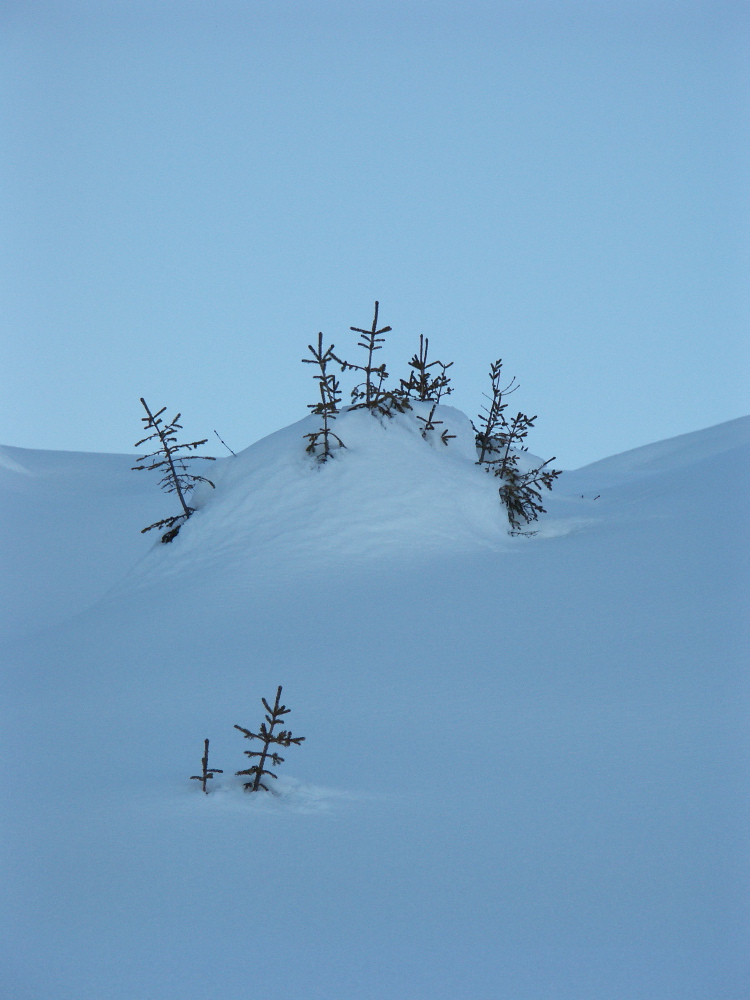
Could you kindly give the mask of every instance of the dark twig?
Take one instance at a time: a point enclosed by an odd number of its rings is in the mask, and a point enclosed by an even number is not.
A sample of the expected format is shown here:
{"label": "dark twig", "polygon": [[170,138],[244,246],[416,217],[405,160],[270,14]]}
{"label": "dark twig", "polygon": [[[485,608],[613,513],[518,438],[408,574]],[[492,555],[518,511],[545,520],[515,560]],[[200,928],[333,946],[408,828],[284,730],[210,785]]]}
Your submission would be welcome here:
{"label": "dark twig", "polygon": [[236,453],[231,449],[221,437],[214,428],[213,434],[214,433],[222,444],[232,455],[236,457]]}
{"label": "dark twig", "polygon": [[223,773],[222,769],[208,768],[209,740],[205,738],[204,745],[204,755],[201,761],[202,765],[202,774],[191,776],[191,780],[198,780],[202,782],[202,789],[204,793],[208,794],[207,781],[213,778],[214,773]]}

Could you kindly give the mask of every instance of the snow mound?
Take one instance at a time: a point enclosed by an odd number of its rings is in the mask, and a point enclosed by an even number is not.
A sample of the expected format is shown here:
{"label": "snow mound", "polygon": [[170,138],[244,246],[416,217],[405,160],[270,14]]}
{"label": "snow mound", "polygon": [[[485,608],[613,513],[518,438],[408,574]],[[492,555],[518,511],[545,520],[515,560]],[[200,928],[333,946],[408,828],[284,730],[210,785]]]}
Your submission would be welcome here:
{"label": "snow mound", "polygon": [[[184,572],[186,561],[193,572],[211,562],[225,566],[238,560],[263,565],[265,573],[278,568],[306,567],[308,572],[343,563],[350,565],[397,554],[407,558],[432,553],[511,545],[506,514],[499,500],[496,480],[477,466],[474,432],[467,416],[452,407],[439,406],[434,418],[444,422],[424,439],[417,416],[427,416],[429,405],[416,403],[412,412],[379,418],[364,410],[346,411],[337,418],[334,429],[345,445],[323,464],[307,453],[305,435],[319,428],[318,419],[310,416],[259,441],[234,457],[220,460],[207,472],[216,487],[200,486],[193,498],[198,511],[169,546],[157,543],[141,568],[145,572]],[[445,428],[454,436],[446,446],[438,436]]]}
{"label": "snow mound", "polygon": [[[199,578],[208,571],[225,577],[230,567],[248,578],[307,578],[339,571],[348,574],[374,562],[396,570],[447,554],[507,551],[530,541],[509,536],[507,515],[499,499],[497,480],[476,464],[475,432],[467,415],[450,406],[439,406],[434,415],[438,430],[421,435],[431,405],[418,403],[407,413],[380,418],[363,409],[344,411],[333,426],[344,445],[324,464],[306,452],[306,435],[320,428],[318,417],[308,417],[264,438],[233,457],[212,462],[202,471],[216,486],[201,485],[192,496],[197,511],[169,546],[156,542],[123,584],[125,588],[156,583],[162,578]],[[750,440],[750,417],[630,451],[562,475],[542,500],[548,513],[530,526],[537,543],[596,528],[606,521],[614,523],[666,516],[676,494],[689,499],[700,481],[740,468]],[[542,459],[527,453],[520,456],[524,469],[541,464]],[[453,436],[446,446],[439,436],[445,429]]]}
{"label": "snow mound", "polygon": [[720,456],[736,449],[747,448],[750,443],[750,415],[715,426],[685,434],[624,452],[593,463],[566,475],[567,481],[572,484],[576,481],[596,484],[602,490],[625,482],[668,473]]}
{"label": "snow mound", "polygon": [[386,800],[398,801],[398,796],[381,792],[357,792],[321,786],[300,781],[280,773],[267,794],[248,794],[241,783],[236,780],[219,778],[211,788],[208,795],[196,795],[196,788],[183,787],[180,795],[171,800],[171,807],[189,819],[208,812],[215,814],[235,814],[250,819],[260,816],[282,816],[292,813],[304,815],[336,812]]}

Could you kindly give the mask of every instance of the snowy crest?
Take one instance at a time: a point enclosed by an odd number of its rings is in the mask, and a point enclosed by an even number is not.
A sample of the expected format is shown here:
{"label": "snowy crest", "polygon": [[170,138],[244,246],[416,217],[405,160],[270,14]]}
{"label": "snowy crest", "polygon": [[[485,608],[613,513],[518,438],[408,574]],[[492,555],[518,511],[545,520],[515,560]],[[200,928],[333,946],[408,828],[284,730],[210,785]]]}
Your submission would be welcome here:
{"label": "snowy crest", "polygon": [[[467,550],[507,545],[507,518],[499,500],[496,480],[477,466],[474,433],[470,420],[454,407],[438,406],[432,419],[443,423],[425,434],[418,417],[428,415],[432,406],[416,402],[412,410],[385,418],[360,409],[342,412],[335,425],[344,445],[324,464],[306,452],[305,436],[317,425],[314,417],[306,418],[252,445],[235,457],[220,460],[212,472],[216,490],[196,490],[193,502],[199,510],[170,547],[157,545],[148,563],[177,569],[188,559],[193,568],[208,562],[249,561],[270,567],[316,566],[433,552]],[[446,430],[453,435],[445,445],[439,436]]]}

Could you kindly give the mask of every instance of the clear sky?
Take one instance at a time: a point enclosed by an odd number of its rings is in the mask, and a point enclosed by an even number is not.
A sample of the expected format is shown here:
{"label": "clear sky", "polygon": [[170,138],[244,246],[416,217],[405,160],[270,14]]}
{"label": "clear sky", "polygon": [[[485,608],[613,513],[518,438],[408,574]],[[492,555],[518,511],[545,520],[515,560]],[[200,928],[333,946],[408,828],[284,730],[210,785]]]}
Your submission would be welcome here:
{"label": "clear sky", "polygon": [[21,447],[130,452],[141,430],[139,397],[183,415],[186,435],[212,437],[215,428],[235,451],[304,415],[315,394],[310,367],[299,363],[318,330],[344,354],[356,354],[349,325],[369,326],[375,298],[392,330],[383,355],[394,377],[404,374],[421,332],[441,359],[454,362],[455,406],[476,415],[490,362],[500,356],[522,385],[511,404],[539,416],[530,449],[569,467],[748,413],[750,345],[748,336],[750,9],[745,2],[520,0],[516,2],[208,0],[158,2],[0,0],[0,220],[2,265],[0,442]]}

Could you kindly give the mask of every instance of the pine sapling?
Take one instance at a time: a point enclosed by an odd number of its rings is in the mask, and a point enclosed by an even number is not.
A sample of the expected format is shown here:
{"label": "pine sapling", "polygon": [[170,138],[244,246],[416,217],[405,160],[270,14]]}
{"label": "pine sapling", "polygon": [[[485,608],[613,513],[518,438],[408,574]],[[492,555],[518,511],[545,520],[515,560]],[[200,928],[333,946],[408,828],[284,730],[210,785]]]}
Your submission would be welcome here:
{"label": "pine sapling", "polygon": [[502,432],[504,421],[503,413],[507,406],[503,399],[519,387],[515,384],[515,376],[505,388],[501,388],[502,374],[502,360],[498,359],[490,368],[492,395],[483,394],[489,401],[489,407],[482,407],[482,412],[479,416],[480,426],[476,427],[472,422],[476,437],[476,443],[479,453],[477,464],[482,464],[488,461],[488,457],[501,447],[499,436]]}
{"label": "pine sapling", "polygon": [[293,737],[291,731],[284,730],[274,733],[275,727],[281,724],[283,716],[291,711],[280,703],[282,687],[278,686],[275,702],[272,708],[263,697],[262,702],[266,710],[265,722],[261,723],[258,733],[254,733],[238,725],[233,726],[243,733],[246,738],[260,740],[264,746],[259,752],[243,751],[250,758],[259,758],[258,763],[235,773],[239,775],[245,775],[252,779],[244,783],[245,790],[254,791],[261,789],[269,791],[268,786],[263,783],[262,778],[266,776],[276,779],[277,775],[265,768],[266,762],[275,767],[283,763],[284,758],[269,749],[273,745],[287,747],[293,744],[298,745],[304,741],[305,737]]}
{"label": "pine sapling", "polygon": [[[401,380],[400,393],[409,398],[413,398],[420,401],[431,401],[440,402],[441,396],[449,394],[453,391],[447,371],[452,366],[453,362],[446,364],[438,360],[427,363],[429,339],[420,334],[420,341],[419,352],[414,355],[408,364],[412,369],[407,380]],[[440,369],[435,372],[430,372],[432,368]]]}
{"label": "pine sapling", "polygon": [[493,469],[495,475],[504,479],[509,478],[512,470],[518,467],[518,452],[524,452],[528,450],[524,442],[529,432],[533,427],[538,416],[529,417],[519,411],[512,420],[508,421],[503,413],[501,420],[501,427],[493,440],[490,454],[499,456],[485,459],[485,464]]}
{"label": "pine sapling", "polygon": [[554,480],[560,475],[561,471],[548,468],[554,457],[532,469],[522,472],[519,467],[520,454],[528,451],[524,442],[537,417],[529,417],[520,412],[510,421],[505,423],[501,441],[501,456],[489,464],[494,466],[494,474],[503,480],[498,492],[506,508],[513,535],[523,533],[523,525],[537,520],[539,515],[546,512],[541,501],[543,487],[551,491]]}
{"label": "pine sapling", "polygon": [[[428,432],[432,431],[437,429],[437,425],[443,424],[443,420],[436,420],[434,417],[438,403],[434,402],[426,418],[418,414],[415,418],[422,423],[421,435],[423,439],[427,439]],[[442,431],[440,438],[441,442],[447,446],[449,440],[455,438],[457,435],[450,434],[447,428]]]}
{"label": "pine sapling", "polygon": [[[412,370],[407,381],[402,379],[398,395],[406,399],[413,399],[425,402],[433,402],[427,418],[418,414],[416,419],[423,424],[421,431],[422,439],[427,439],[428,432],[435,430],[444,422],[435,419],[435,412],[443,395],[448,395],[453,391],[447,371],[452,366],[453,362],[446,364],[438,360],[427,363],[429,339],[420,334],[419,352],[413,356],[409,364]],[[449,440],[456,437],[445,429],[440,436],[440,440],[447,446]],[[433,367],[438,371],[432,372]]]}
{"label": "pine sapling", "polygon": [[561,474],[561,470],[549,469],[545,468],[554,460],[554,456],[534,469],[523,473],[515,465],[506,470],[503,483],[499,490],[501,500],[505,506],[513,535],[535,533],[523,531],[525,525],[537,520],[540,514],[546,512],[543,506],[541,489],[545,488],[551,491],[554,480]]}
{"label": "pine sapling", "polygon": [[209,744],[209,740],[205,738],[204,745],[204,755],[201,761],[202,767],[202,771],[201,775],[192,775],[190,780],[197,780],[202,782],[202,789],[205,794],[208,794],[207,781],[213,778],[214,773],[223,773],[222,769],[208,768]]}
{"label": "pine sapling", "polygon": [[477,464],[482,465],[503,481],[499,491],[501,501],[505,506],[512,534],[532,534],[523,530],[525,525],[537,520],[540,513],[546,513],[541,501],[543,489],[551,490],[554,480],[560,475],[561,471],[548,468],[554,457],[527,471],[520,470],[520,455],[527,451],[525,440],[537,417],[530,417],[520,412],[509,422],[505,414],[507,405],[502,398],[517,389],[514,378],[505,389],[500,388],[502,363],[499,359],[491,367],[492,396],[488,397],[490,406],[483,408],[480,427],[474,426],[478,456]]}
{"label": "pine sapling", "polygon": [[331,447],[333,440],[342,448],[346,447],[339,437],[331,430],[330,425],[339,411],[338,406],[341,399],[338,382],[333,373],[326,370],[330,361],[340,362],[333,353],[333,344],[323,353],[323,335],[319,332],[317,349],[308,345],[313,358],[302,358],[303,363],[318,364],[319,374],[313,375],[319,386],[320,398],[319,403],[307,405],[312,413],[322,417],[322,428],[304,436],[309,442],[306,451],[316,457],[317,461],[324,463],[334,454]]}
{"label": "pine sapling", "polygon": [[389,325],[378,329],[379,302],[375,301],[374,318],[370,329],[350,327],[352,331],[362,335],[358,345],[367,351],[367,362],[363,365],[357,365],[335,357],[342,371],[351,370],[363,373],[365,380],[354,387],[351,394],[353,408],[367,408],[371,412],[390,417],[394,410],[404,412],[410,408],[408,400],[401,394],[384,390],[383,386],[389,376],[384,363],[378,366],[374,365],[374,353],[382,348],[384,340],[383,334],[392,330]]}
{"label": "pine sapling", "polygon": [[178,422],[180,418],[180,412],[166,425],[160,416],[166,411],[166,406],[153,414],[142,397],[141,402],[147,414],[142,420],[150,434],[136,443],[137,448],[149,441],[158,440],[159,446],[157,450],[137,459],[141,464],[131,468],[135,470],[160,470],[163,474],[159,484],[165,492],[177,494],[182,510],[180,514],[162,519],[142,529],[142,533],[165,527],[169,529],[161,538],[161,542],[171,542],[187,519],[194,513],[195,509],[188,504],[186,498],[199,482],[204,482],[214,488],[214,483],[204,477],[192,474],[188,470],[187,463],[195,460],[214,461],[214,457],[180,454],[184,451],[195,450],[206,443],[207,439],[189,443],[177,444],[177,431],[183,429]]}

